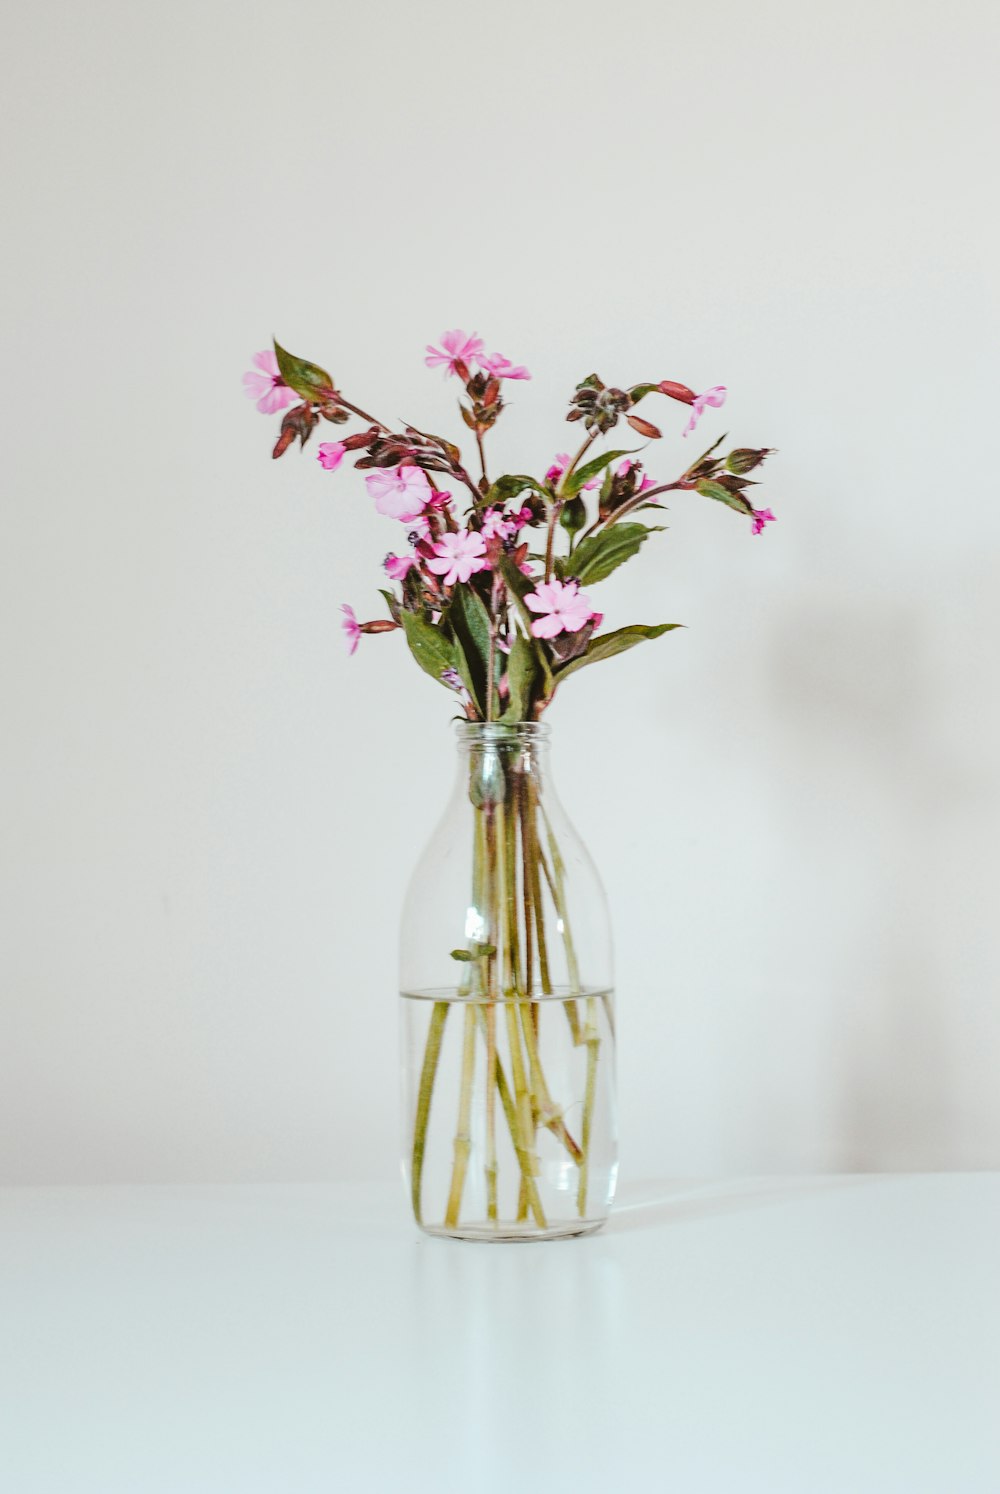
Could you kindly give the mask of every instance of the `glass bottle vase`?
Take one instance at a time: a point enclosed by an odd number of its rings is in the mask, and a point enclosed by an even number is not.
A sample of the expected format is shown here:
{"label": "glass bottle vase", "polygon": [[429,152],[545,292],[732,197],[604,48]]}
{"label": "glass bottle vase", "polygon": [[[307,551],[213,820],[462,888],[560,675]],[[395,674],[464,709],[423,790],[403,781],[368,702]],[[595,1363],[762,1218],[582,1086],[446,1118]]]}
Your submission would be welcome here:
{"label": "glass bottle vase", "polygon": [[611,936],[604,893],[594,865],[552,791],[547,763],[549,729],[545,724],[458,723],[459,769],[451,801],[411,878],[402,920],[400,972],[404,1138],[403,1168],[416,1222],[430,1234],[481,1240],[538,1240],[590,1233],[606,1222],[616,1183],[617,1153]]}

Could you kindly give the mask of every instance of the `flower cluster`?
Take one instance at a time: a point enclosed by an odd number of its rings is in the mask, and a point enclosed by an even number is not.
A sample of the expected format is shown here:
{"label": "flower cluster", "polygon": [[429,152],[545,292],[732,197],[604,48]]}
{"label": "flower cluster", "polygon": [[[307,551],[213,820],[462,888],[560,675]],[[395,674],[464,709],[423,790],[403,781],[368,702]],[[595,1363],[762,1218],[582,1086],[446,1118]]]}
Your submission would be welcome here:
{"label": "flower cluster", "polygon": [[324,472],[336,472],[352,455],[377,513],[403,527],[383,563],[386,576],[399,590],[384,591],[389,617],[360,622],[351,606],[342,606],[342,625],[349,652],[355,653],[362,635],[402,631],[418,665],[457,696],[470,719],[515,721],[537,719],[568,674],[678,626],[633,624],[598,635],[604,619],[587,592],[637,553],[658,526],[636,520],[642,511],[661,510],[666,493],[695,491],[749,518],[754,536],[776,517],[769,508],[754,508],[748,492],[769,448],[738,447],[724,457],[717,453],[723,437],[669,483],[652,479],[636,450],[592,450],[622,420],[645,442],[661,439],[662,431],[634,409],[648,395],[659,394],[689,407],[685,438],[708,410],[722,407],[728,391],[719,384],[698,394],[684,384],[666,380],[621,387],[605,385],[595,373],[580,382],[571,396],[567,421],[582,423],[586,436],[576,453],[559,452],[539,479],[527,474],[488,475],[484,440],[504,409],[503,383],[530,380],[528,368],[486,348],[482,338],[455,328],[427,347],[425,362],[465,385],[459,413],[476,440],[479,476],[472,476],[454,442],[405,424],[395,430],[347,399],[324,369],[276,346],[256,354],[243,385],[262,413],[284,412],[273,456],[281,456],[296,439],[303,448],[321,421],[358,427],[338,440],[319,442],[316,457]]}

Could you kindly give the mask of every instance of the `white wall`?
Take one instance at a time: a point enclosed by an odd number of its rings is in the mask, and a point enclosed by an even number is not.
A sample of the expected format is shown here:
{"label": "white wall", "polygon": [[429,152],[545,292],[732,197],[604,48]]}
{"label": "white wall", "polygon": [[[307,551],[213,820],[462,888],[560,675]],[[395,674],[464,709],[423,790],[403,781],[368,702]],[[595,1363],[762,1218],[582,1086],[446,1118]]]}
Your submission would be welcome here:
{"label": "white wall", "polygon": [[[6,1181],[305,1178],[392,1171],[395,1155],[395,925],[406,873],[442,802],[452,768],[448,705],[389,638],[343,656],[338,603],[367,608],[394,533],[349,473],[328,478],[310,458],[267,459],[274,428],[242,397],[240,374],[271,333],[332,368],[349,397],[460,432],[422,347],[446,326],[474,327],[534,371],[500,428],[503,461],[537,469],[566,442],[565,398],[580,375],[728,383],[731,403],[708,430],[777,446],[766,495],[781,519],[761,539],[713,503],[677,501],[665,540],[603,588],[609,622],[680,620],[689,628],[568,685],[553,717],[560,789],[606,875],[618,933],[625,1164],[631,1177],[726,1170],[1000,1167],[997,893],[1000,506],[993,477],[997,389],[996,7],[983,3],[736,4],[463,3],[41,3],[7,10],[3,151],[3,904],[0,1176]],[[653,470],[670,476],[682,447],[657,448]]]}

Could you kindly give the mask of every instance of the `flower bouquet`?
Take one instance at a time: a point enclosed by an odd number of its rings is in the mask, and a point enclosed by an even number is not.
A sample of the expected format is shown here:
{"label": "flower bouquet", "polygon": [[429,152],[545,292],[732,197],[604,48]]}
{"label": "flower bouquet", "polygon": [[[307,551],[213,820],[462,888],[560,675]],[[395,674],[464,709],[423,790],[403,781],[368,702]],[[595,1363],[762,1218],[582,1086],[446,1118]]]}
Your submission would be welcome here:
{"label": "flower bouquet", "polygon": [[[583,435],[575,452],[561,453],[542,474],[488,472],[486,445],[512,384],[530,379],[527,369],[485,349],[480,337],[453,330],[427,349],[425,363],[460,382],[459,413],[476,446],[473,471],[453,440],[407,425],[387,424],[348,399],[324,369],[281,348],[257,354],[244,386],[264,414],[283,412],[274,457],[309,441],[321,423],[353,427],[339,439],[317,443],[317,462],[332,473],[352,456],[378,512],[399,526],[400,539],[385,558],[384,615],[363,621],[345,604],[342,625],[352,655],[363,635],[401,633],[416,663],[451,696],[459,714],[459,768],[453,802],[411,880],[403,922],[400,987],[403,1013],[404,1166],[416,1221],[431,1233],[486,1239],[550,1238],[598,1229],[607,1217],[617,1176],[610,932],[600,879],[550,787],[543,717],[563,684],[582,669],[670,631],[677,623],[631,624],[607,631],[590,592],[647,544],[668,494],[697,494],[735,511],[759,535],[775,515],[751,500],[767,448],[739,447],[722,454],[723,436],[666,482],[648,476],[644,451],[663,434],[637,407],[654,395],[687,408],[683,439],[727,397],[723,385],[699,393],[670,379],[610,387],[592,373],[572,391],[567,418]],[[627,446],[607,446],[615,427],[628,431]]]}

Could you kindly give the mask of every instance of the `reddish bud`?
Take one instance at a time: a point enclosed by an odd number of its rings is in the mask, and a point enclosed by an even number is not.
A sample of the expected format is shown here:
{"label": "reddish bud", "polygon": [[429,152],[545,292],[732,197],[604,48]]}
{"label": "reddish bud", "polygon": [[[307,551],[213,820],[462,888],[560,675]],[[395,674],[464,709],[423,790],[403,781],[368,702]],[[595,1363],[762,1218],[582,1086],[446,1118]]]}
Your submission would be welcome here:
{"label": "reddish bud", "polygon": [[662,435],[661,431],[652,423],[631,413],[626,418],[627,422],[637,433],[650,439],[659,439]]}
{"label": "reddish bud", "polygon": [[395,630],[400,627],[400,624],[394,621],[386,620],[376,620],[368,622],[359,625],[359,632],[366,634],[379,634],[389,632]]}
{"label": "reddish bud", "polygon": [[295,439],[296,433],[293,429],[285,429],[281,433],[272,451],[272,458],[276,459],[282,456]]}
{"label": "reddish bud", "polygon": [[377,427],[371,427],[367,432],[359,432],[345,438],[342,443],[345,449],[351,451],[367,447],[378,433]]}
{"label": "reddish bud", "polygon": [[657,386],[660,392],[669,397],[689,405],[693,403],[696,396],[692,390],[680,383],[664,380]]}

